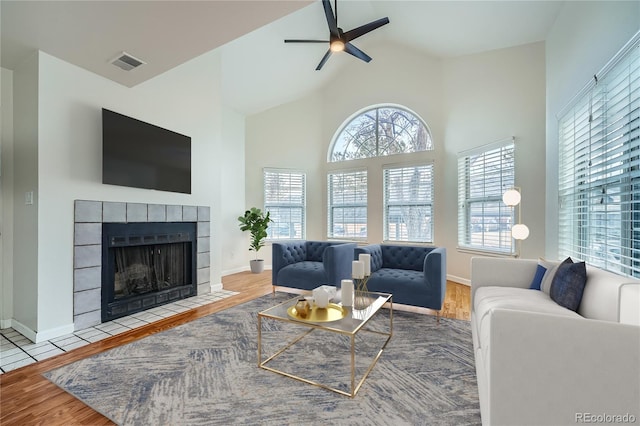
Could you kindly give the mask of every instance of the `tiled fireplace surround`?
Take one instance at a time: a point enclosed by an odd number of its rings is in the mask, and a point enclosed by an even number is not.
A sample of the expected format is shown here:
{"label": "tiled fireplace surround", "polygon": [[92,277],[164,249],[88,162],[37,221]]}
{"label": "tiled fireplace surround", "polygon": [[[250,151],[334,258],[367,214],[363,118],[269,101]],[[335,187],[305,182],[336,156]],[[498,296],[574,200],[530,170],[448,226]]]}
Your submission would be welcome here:
{"label": "tiled fireplace surround", "polygon": [[102,251],[102,223],[153,222],[197,222],[197,253],[196,268],[198,295],[210,292],[210,208],[206,206],[196,206],[153,204],[76,200],[74,211],[74,326],[75,330],[81,330],[101,323],[101,273]]}

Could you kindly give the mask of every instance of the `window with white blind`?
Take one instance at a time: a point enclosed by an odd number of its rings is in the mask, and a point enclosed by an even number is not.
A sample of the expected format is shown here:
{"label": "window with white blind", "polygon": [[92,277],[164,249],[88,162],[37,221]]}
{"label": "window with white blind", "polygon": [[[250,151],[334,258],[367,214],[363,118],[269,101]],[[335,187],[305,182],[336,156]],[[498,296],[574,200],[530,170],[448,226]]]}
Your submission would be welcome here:
{"label": "window with white blind", "polygon": [[581,260],[593,265],[628,276],[640,277],[640,33],[638,33],[594,79],[559,117],[559,255]]}
{"label": "window with white blind", "polygon": [[332,172],[328,173],[328,224],[327,233],[329,238],[362,239],[367,238],[367,170]]}
{"label": "window with white blind", "polygon": [[274,240],[281,239],[305,239],[306,201],[305,187],[306,183],[306,176],[304,172],[278,169],[263,169],[265,211],[270,212],[270,217],[273,221],[268,228],[268,239]]}
{"label": "window with white blind", "polygon": [[384,239],[388,241],[433,242],[433,164],[405,167],[389,167],[384,169]]}
{"label": "window with white blind", "polygon": [[509,139],[458,154],[458,244],[460,248],[509,254],[513,254],[515,248],[511,234],[511,227],[513,223],[513,209],[505,205],[502,201],[502,195],[506,190],[513,188],[515,172],[514,163],[514,138]]}

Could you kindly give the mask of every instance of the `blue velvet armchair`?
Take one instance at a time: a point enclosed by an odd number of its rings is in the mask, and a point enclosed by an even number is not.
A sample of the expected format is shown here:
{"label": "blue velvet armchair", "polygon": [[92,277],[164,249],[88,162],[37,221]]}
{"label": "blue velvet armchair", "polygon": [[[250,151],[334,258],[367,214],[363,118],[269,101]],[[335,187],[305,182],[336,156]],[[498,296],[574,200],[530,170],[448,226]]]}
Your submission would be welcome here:
{"label": "blue velvet armchair", "polygon": [[341,280],[351,278],[352,264],[356,243],[350,243],[319,241],[294,240],[283,242],[273,242],[272,247],[272,285],[307,290],[311,290],[325,284],[340,287]]}
{"label": "blue velvet armchair", "polygon": [[429,308],[441,311],[446,291],[446,249],[441,247],[413,246],[382,244],[355,248],[354,259],[358,258],[360,253],[367,253],[371,255],[371,275],[367,282],[367,290],[393,294],[393,303]]}

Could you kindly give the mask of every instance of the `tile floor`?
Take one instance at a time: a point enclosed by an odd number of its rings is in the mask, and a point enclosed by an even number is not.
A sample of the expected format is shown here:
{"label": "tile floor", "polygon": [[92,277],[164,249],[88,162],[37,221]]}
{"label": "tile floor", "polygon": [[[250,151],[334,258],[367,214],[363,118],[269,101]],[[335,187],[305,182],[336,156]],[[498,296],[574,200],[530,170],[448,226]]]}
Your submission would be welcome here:
{"label": "tile floor", "polygon": [[197,307],[217,301],[238,293],[224,290],[219,290],[211,293],[180,300],[175,302],[108,322],[47,341],[38,343],[34,343],[11,328],[0,330],[0,374],[58,355],[71,350],[130,330]]}

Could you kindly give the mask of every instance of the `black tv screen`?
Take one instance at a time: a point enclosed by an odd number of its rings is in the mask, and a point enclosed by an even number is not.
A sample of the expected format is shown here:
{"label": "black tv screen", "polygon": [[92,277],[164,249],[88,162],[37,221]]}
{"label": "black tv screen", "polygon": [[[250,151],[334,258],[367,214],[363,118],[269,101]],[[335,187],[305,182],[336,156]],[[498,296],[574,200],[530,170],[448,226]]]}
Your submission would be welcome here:
{"label": "black tv screen", "polygon": [[102,108],[103,156],[102,180],[104,184],[108,184],[191,194],[191,138],[187,136]]}

